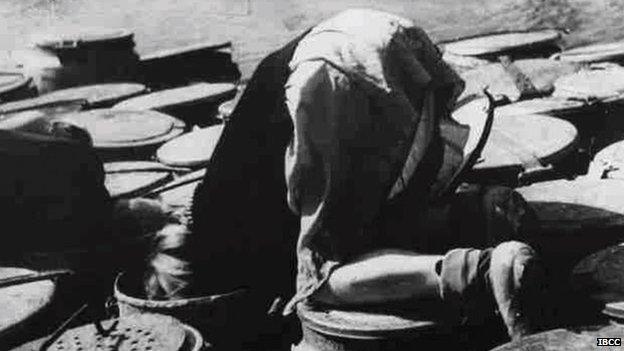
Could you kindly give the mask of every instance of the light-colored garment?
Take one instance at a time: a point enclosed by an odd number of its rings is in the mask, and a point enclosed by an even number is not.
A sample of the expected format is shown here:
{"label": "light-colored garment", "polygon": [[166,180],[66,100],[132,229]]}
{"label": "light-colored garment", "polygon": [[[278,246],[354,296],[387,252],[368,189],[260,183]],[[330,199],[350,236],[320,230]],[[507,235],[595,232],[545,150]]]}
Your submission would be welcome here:
{"label": "light-colored garment", "polygon": [[[463,82],[441,58],[441,54],[423,31],[410,21],[387,13],[360,9],[345,11],[315,27],[299,44],[290,65],[292,72],[286,86],[286,103],[294,125],[294,138],[285,155],[288,204],[302,219],[297,248],[298,267],[297,294],[285,309],[286,314],[292,311],[295,304],[310,296],[327,278],[332,270],[352,257],[375,245],[373,238],[379,236],[379,223],[375,222],[383,206],[408,188],[419,193],[414,209],[428,202],[430,193],[442,190],[463,160],[468,128],[450,120],[450,111],[464,86]],[[436,144],[441,151],[436,155]]]}

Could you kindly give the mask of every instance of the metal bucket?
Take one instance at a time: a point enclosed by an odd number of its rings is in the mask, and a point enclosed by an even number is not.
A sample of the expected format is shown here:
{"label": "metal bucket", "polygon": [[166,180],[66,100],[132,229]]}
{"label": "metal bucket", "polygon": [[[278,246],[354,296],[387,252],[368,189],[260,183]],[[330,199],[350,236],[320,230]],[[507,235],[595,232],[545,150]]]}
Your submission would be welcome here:
{"label": "metal bucket", "polygon": [[247,291],[243,289],[237,290],[222,294],[175,300],[149,300],[138,296],[142,295],[139,285],[141,279],[133,279],[133,276],[121,273],[116,279],[114,286],[114,296],[117,301],[120,317],[154,313],[168,315],[178,319],[198,329],[209,343],[219,347],[230,346],[234,347],[240,340],[245,331],[246,319],[247,303]]}

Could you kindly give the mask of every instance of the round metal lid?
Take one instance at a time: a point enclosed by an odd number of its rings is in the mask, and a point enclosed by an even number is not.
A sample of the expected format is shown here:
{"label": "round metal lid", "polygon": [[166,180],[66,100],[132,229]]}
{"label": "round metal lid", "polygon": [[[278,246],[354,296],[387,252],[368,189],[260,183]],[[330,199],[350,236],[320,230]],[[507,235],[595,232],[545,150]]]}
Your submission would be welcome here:
{"label": "round metal lid", "polygon": [[0,95],[14,90],[19,89],[29,84],[32,80],[32,78],[25,76],[21,73],[15,72],[0,71]]}
{"label": "round metal lid", "polygon": [[603,43],[590,45],[567,49],[552,57],[558,60],[572,62],[579,62],[590,63],[597,62],[616,61],[624,59],[624,41],[619,42]]}
{"label": "round metal lid", "polygon": [[[466,83],[466,87],[459,99],[474,94],[481,94],[484,87],[487,86],[489,91],[493,94],[498,94],[507,96],[512,101],[517,101],[520,97],[520,92],[511,76],[500,63],[487,63],[489,64],[460,73],[460,75]],[[560,77],[577,72],[581,67],[577,64],[546,59],[526,59],[514,61],[513,65],[517,67],[523,74],[527,76],[535,88],[541,93],[548,94],[554,90],[554,81]]]}
{"label": "round metal lid", "polygon": [[122,161],[118,162],[104,163],[105,179],[105,186],[113,198],[128,197],[137,197],[150,191],[167,182],[172,176],[170,170],[159,163],[146,161]]}
{"label": "round metal lid", "polygon": [[169,140],[183,132],[184,123],[168,115],[154,111],[128,111],[105,109],[96,109],[62,116],[57,119],[74,124],[87,130],[91,135],[95,147],[104,149],[113,148],[134,147],[158,144]]}
{"label": "round metal lid", "polygon": [[[153,314],[138,314],[114,320],[103,321],[102,324],[104,329],[113,328],[109,335],[102,335],[92,323],[65,331],[47,350],[51,351],[77,351],[100,350],[135,351],[195,351],[201,348],[202,339],[195,329],[188,326],[169,316]],[[38,350],[44,340],[38,340],[17,348],[16,350]]]}
{"label": "round metal lid", "polygon": [[[596,335],[592,335],[581,333],[577,333],[569,330],[561,329],[552,330],[527,336],[492,349],[492,351],[532,351],[536,350],[551,351],[583,351],[596,349]],[[621,334],[617,334],[618,339],[619,338]],[[598,337],[607,337],[601,335]],[[618,333],[622,333],[621,329]]]}
{"label": "round metal lid", "polygon": [[[19,327],[30,318],[47,306],[51,301],[56,288],[55,284],[49,280],[45,280],[7,287],[0,289],[0,305],[2,309],[2,313],[0,313],[0,337]],[[22,268],[4,267],[0,267],[0,279],[35,273],[34,271]]]}
{"label": "round metal lid", "polygon": [[73,27],[71,28],[59,29],[37,35],[34,39],[35,45],[42,48],[56,49],[75,48],[81,45],[86,44],[112,42],[131,39],[134,35],[131,31],[124,29],[98,28]]}
{"label": "round metal lid", "polygon": [[144,93],[147,89],[143,84],[135,83],[108,83],[106,84],[100,84],[83,86],[53,91],[40,96],[36,100],[47,102],[74,100],[86,100],[89,106],[94,107],[99,107],[110,106],[122,100],[130,98]]}
{"label": "round metal lid", "polygon": [[575,287],[590,295],[594,299],[604,303],[619,302],[624,301],[624,275],[621,273],[624,268],[624,244],[613,246],[592,254],[582,259],[574,268],[572,272],[571,280]]}
{"label": "round metal lid", "polygon": [[173,106],[188,105],[204,102],[218,102],[229,97],[234,95],[236,91],[236,85],[229,83],[197,83],[189,86],[164,90],[126,100],[119,103],[113,107],[114,109],[131,110],[146,110],[148,109],[165,111]]}
{"label": "round metal lid", "polygon": [[535,210],[541,227],[548,229],[561,230],[567,228],[606,228],[624,225],[624,187],[621,181],[607,179],[597,180],[580,178],[573,181],[561,180],[538,183],[525,187],[521,187],[516,189],[531,205]]}
{"label": "round metal lid", "polygon": [[[529,159],[536,159],[546,163],[557,159],[568,152],[577,140],[577,130],[572,124],[564,120],[543,115],[529,114],[516,116],[495,116],[489,138],[481,154],[481,160],[472,169],[479,170],[515,167],[521,167]],[[453,118],[462,124],[475,125],[485,118],[483,114],[476,113],[473,106],[469,104],[453,112]]]}
{"label": "round metal lid", "polygon": [[607,178],[616,179],[624,179],[624,141],[619,141],[608,146],[596,154],[592,162],[592,168],[597,167],[603,171],[607,171],[606,176]]}
{"label": "round metal lid", "polygon": [[299,305],[297,312],[303,326],[314,330],[325,335],[358,339],[382,339],[400,335],[413,335],[419,332],[426,332],[440,327],[440,324],[434,321],[426,319],[416,313],[404,312],[401,314],[395,312],[383,311],[354,311],[332,310],[315,310]]}
{"label": "round metal lid", "polygon": [[552,96],[567,97],[590,100],[595,99],[606,101],[621,99],[622,94],[624,94],[624,67],[613,64],[607,64],[605,65],[594,65],[589,69],[585,69],[569,75],[560,78],[554,83],[555,89]]}
{"label": "round metal lid", "polygon": [[561,38],[561,32],[554,29],[547,29],[535,31],[522,31],[502,33],[486,34],[474,37],[449,42],[444,44],[444,52],[449,54],[468,56],[476,56],[490,54],[530,47],[530,46],[555,42]]}
{"label": "round metal lid", "polygon": [[501,117],[529,115],[538,114],[561,116],[586,112],[591,112],[590,106],[582,101],[563,98],[558,98],[548,97],[546,98],[542,98],[519,101],[514,103],[502,106],[497,109],[496,114]]}
{"label": "round metal lid", "polygon": [[224,125],[216,125],[191,132],[172,140],[163,145],[157,150],[156,155],[157,159],[164,164],[172,166],[189,167],[196,167],[204,165],[209,161],[223,131]]}

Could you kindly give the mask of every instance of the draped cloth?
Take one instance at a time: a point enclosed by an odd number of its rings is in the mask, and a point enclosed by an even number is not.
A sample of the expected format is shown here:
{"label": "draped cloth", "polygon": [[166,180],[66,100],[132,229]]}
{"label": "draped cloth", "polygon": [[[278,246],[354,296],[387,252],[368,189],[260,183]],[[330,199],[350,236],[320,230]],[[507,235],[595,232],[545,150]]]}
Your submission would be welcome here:
{"label": "draped cloth", "polygon": [[410,20],[377,11],[356,9],[343,12],[314,27],[298,44],[289,66],[291,73],[286,84],[285,95],[288,114],[293,124],[293,136],[285,154],[285,170],[288,206],[300,219],[300,229],[297,243],[297,292],[283,313],[289,314],[298,302],[305,300],[321,286],[336,267],[365,252],[386,247],[398,247],[417,250],[418,235],[417,219],[424,208],[441,191],[458,169],[467,153],[466,146],[470,128],[452,120],[450,114],[457,98],[464,88],[464,83],[442,59],[441,54],[425,33]]}

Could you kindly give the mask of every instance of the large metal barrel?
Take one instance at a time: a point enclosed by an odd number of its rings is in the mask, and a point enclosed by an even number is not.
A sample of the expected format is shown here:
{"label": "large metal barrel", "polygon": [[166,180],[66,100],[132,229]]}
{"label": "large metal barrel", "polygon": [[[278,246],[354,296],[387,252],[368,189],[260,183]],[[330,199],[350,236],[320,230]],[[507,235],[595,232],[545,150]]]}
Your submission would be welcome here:
{"label": "large metal barrel", "polygon": [[515,31],[480,34],[475,36],[459,38],[438,43],[444,50],[443,59],[459,70],[463,70],[476,67],[497,60],[499,56],[509,56],[514,60],[526,58],[531,58],[548,57],[561,50],[558,43],[561,37],[561,31],[554,29]]}
{"label": "large metal barrel", "polygon": [[56,120],[65,121],[83,128],[88,131],[92,138],[94,146],[105,162],[128,160],[145,160],[151,157],[156,149],[161,145],[183,133],[185,129],[184,122],[162,113],[154,111],[129,111],[105,109],[95,109],[93,110],[58,116]]}
{"label": "large metal barrel", "polygon": [[119,103],[113,107],[114,109],[127,110],[153,110],[163,112],[178,118],[190,125],[206,126],[215,124],[219,121],[215,118],[219,104],[235,96],[236,92],[236,85],[229,83],[197,83],[189,86],[164,90],[126,100]]}
{"label": "large metal barrel", "polygon": [[48,344],[46,350],[52,351],[85,350],[97,350],[142,351],[199,351],[211,349],[205,343],[200,333],[194,328],[168,316],[154,314],[150,315],[133,316],[97,322],[109,332],[101,331],[93,323],[71,328],[55,338],[51,339],[50,336],[30,342],[14,349],[14,351],[31,351],[40,350],[50,339],[52,344]]}
{"label": "large metal barrel", "polygon": [[[497,109],[489,137],[482,152],[480,161],[476,163],[467,176],[467,181],[482,184],[496,184],[513,186],[529,183],[544,177],[565,178],[571,172],[568,158],[574,156],[577,140],[577,130],[572,124],[566,121],[541,114],[501,115]],[[483,119],[483,101],[476,100],[461,107],[453,112],[453,118],[463,124],[474,125]]]}
{"label": "large metal barrel", "polygon": [[[6,346],[13,343],[17,343],[28,334],[29,329],[32,329],[38,318],[41,318],[46,309],[50,307],[56,292],[56,284],[50,280],[43,280],[28,283],[0,288],[0,304],[2,313],[0,313],[0,344]],[[3,279],[37,273],[26,268],[5,267],[0,267],[0,279]]]}
{"label": "large metal barrel", "polygon": [[25,71],[33,75],[38,88],[42,93],[74,86],[99,83],[134,80],[137,75],[138,56],[134,51],[133,33],[124,29],[90,28],[80,27],[57,31],[53,30],[47,33],[37,36],[34,41],[34,48],[22,51],[17,61],[21,63]]}
{"label": "large metal barrel", "polygon": [[559,53],[553,55],[552,59],[567,62],[584,63],[607,62],[613,62],[620,63],[624,62],[624,42],[620,41],[619,42],[601,43],[575,47],[573,48],[568,48]]}
{"label": "large metal barrel", "polygon": [[201,129],[198,129],[178,137],[161,146],[156,152],[156,157],[158,161],[169,166],[190,168],[194,169],[205,166],[210,160],[213,152],[219,141],[225,125],[221,124]]}

